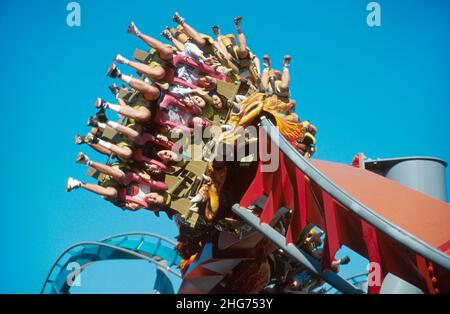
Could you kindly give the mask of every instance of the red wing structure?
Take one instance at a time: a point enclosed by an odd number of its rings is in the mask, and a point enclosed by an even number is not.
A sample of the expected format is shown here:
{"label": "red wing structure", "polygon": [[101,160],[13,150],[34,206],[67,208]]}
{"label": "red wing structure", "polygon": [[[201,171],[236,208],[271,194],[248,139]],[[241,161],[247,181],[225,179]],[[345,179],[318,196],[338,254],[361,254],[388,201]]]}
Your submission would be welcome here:
{"label": "red wing structure", "polygon": [[[377,265],[378,277],[382,284],[372,284],[370,272],[368,293],[450,293],[450,228],[450,204],[431,197],[391,180],[362,168],[330,162],[306,159],[298,153],[278,131],[271,121],[263,117],[260,126],[260,132],[266,133],[270,139],[268,145],[279,150],[280,167],[274,172],[261,172],[264,161],[259,161],[259,167],[253,180],[239,203],[233,206],[232,211],[252,227],[252,231],[241,238],[225,232],[221,232],[216,242],[208,243],[184,275],[179,293],[213,293],[229,291],[223,282],[239,264],[260,258],[274,250],[279,249],[342,293],[362,293],[362,291],[329,269],[337,251],[344,245]],[[321,260],[317,260],[295,245],[303,228],[310,222],[324,231],[326,236]],[[281,229],[277,223],[288,212],[290,217],[287,227]]]}

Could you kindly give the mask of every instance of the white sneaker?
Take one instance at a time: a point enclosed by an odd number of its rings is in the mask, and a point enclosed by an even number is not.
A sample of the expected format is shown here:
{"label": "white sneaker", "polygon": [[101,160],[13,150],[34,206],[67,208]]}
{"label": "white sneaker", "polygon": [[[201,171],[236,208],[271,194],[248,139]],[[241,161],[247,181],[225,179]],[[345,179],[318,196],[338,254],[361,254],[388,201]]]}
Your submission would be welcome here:
{"label": "white sneaker", "polygon": [[81,152],[80,152],[77,157],[76,159],[76,163],[80,164],[87,165],[89,161],[89,157],[83,153]]}
{"label": "white sneaker", "polygon": [[206,184],[210,184],[212,181],[211,177],[204,174],[203,175],[203,180],[204,180]]}
{"label": "white sneaker", "polygon": [[103,99],[99,98],[97,98],[94,103],[94,108],[102,109],[106,109],[106,103]]}
{"label": "white sneaker", "polygon": [[193,212],[198,213],[199,209],[196,203],[194,203],[189,209],[189,211]]}
{"label": "white sneaker", "polygon": [[114,61],[118,63],[127,65],[129,62],[129,60],[124,57],[120,54],[117,54],[115,58],[114,57]]}
{"label": "white sneaker", "polygon": [[199,203],[203,201],[203,198],[201,194],[196,194],[191,200],[191,202],[195,204],[195,203]]}
{"label": "white sneaker", "polygon": [[69,177],[66,184],[66,192],[69,192],[74,189],[80,188],[82,186],[82,182],[72,178],[73,177]]}
{"label": "white sneaker", "polygon": [[225,124],[221,126],[222,131],[225,132],[232,131],[234,129],[233,126],[228,124]]}
{"label": "white sneaker", "polygon": [[128,33],[134,35],[139,36],[141,33],[137,27],[134,22],[131,22],[128,27]]}

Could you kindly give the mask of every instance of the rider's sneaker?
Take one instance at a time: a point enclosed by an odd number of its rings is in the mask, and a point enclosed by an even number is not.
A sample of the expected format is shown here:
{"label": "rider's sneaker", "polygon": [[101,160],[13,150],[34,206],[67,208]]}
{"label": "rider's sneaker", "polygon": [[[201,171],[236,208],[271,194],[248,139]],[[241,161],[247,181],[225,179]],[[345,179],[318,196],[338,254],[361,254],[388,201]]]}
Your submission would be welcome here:
{"label": "rider's sneaker", "polygon": [[192,203],[199,203],[204,201],[203,196],[199,193],[195,195],[191,200]]}
{"label": "rider's sneaker", "polygon": [[308,132],[312,134],[313,135],[315,135],[317,133],[317,129],[314,125],[310,124],[309,124],[308,128]]}
{"label": "rider's sneaker", "polygon": [[96,114],[96,115],[89,117],[87,124],[88,126],[95,127],[103,127],[105,126],[100,126],[101,123],[106,123],[108,120],[104,109],[100,109]]}
{"label": "rider's sneaker", "polygon": [[291,59],[292,59],[290,55],[286,55],[283,60],[283,67],[289,67],[290,65]]}
{"label": "rider's sneaker", "polygon": [[76,162],[76,163],[80,164],[87,165],[90,160],[88,156],[81,152],[77,155]]}
{"label": "rider's sneaker", "polygon": [[107,107],[107,102],[105,101],[101,98],[97,98],[94,103],[94,108],[102,109],[106,109]]}
{"label": "rider's sneaker", "polygon": [[269,55],[265,55],[264,54],[263,59],[264,68],[270,69],[271,67],[271,61]]}
{"label": "rider's sneaker", "polygon": [[235,128],[232,125],[228,124],[223,124],[225,125],[221,125],[221,130],[224,132],[228,132],[233,130]]}
{"label": "rider's sneaker", "polygon": [[194,203],[189,209],[189,211],[197,213],[199,212],[199,206],[198,208],[197,203]]}
{"label": "rider's sneaker", "polygon": [[129,62],[129,60],[124,57],[120,54],[117,54],[114,59],[113,61],[118,63],[121,64],[128,64]]}
{"label": "rider's sneaker", "polygon": [[237,28],[240,28],[241,23],[242,19],[242,16],[239,16],[234,19],[234,23]]}
{"label": "rider's sneaker", "polygon": [[78,134],[76,134],[75,137],[75,143],[76,145],[80,145],[86,143],[86,142],[83,136],[82,136]]}
{"label": "rider's sneaker", "polygon": [[182,24],[186,21],[185,20],[178,12],[175,12],[173,17],[173,21],[178,24]]}
{"label": "rider's sneaker", "polygon": [[130,23],[127,30],[128,33],[134,35],[139,36],[141,33],[137,27],[134,22],[130,22]]}
{"label": "rider's sneaker", "polygon": [[89,132],[84,138],[85,143],[95,144],[98,143],[98,138],[96,136]]}
{"label": "rider's sneaker", "polygon": [[114,83],[108,87],[109,89],[113,94],[113,95],[117,96],[119,94],[120,90],[120,88]]}
{"label": "rider's sneaker", "polygon": [[203,179],[205,184],[211,184],[212,180],[210,176],[203,174]]}
{"label": "rider's sneaker", "polygon": [[166,29],[162,31],[161,35],[165,38],[170,41],[170,39],[171,41],[173,37],[171,33],[168,29]]}
{"label": "rider's sneaker", "polygon": [[88,126],[94,127],[98,127],[98,121],[95,116],[92,116],[88,118],[87,125]]}
{"label": "rider's sneaker", "polygon": [[112,63],[108,69],[107,73],[107,77],[108,76],[112,78],[116,78],[120,76],[120,71],[114,63]]}
{"label": "rider's sneaker", "polygon": [[214,35],[219,36],[220,36],[220,29],[218,25],[215,25],[212,27]]}
{"label": "rider's sneaker", "polygon": [[70,192],[70,191],[81,187],[82,186],[82,182],[75,179],[71,177],[69,177],[66,184],[66,192]]}
{"label": "rider's sneaker", "polygon": [[108,118],[107,117],[104,109],[101,109],[96,113],[95,118],[96,118],[98,122],[102,123],[106,123],[108,120]]}

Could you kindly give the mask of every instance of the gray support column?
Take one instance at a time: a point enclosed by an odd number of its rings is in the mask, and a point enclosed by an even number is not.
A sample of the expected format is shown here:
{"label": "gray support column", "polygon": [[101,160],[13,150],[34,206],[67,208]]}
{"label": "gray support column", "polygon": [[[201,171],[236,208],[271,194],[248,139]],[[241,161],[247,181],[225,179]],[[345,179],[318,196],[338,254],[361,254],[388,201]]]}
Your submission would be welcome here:
{"label": "gray support column", "polygon": [[154,293],[157,294],[175,294],[174,290],[173,285],[168,275],[167,269],[167,265],[168,265],[167,261],[162,261],[162,265],[158,265],[156,269],[156,278],[154,286]]}
{"label": "gray support column", "polygon": [[417,287],[402,279],[396,276],[389,272],[384,279],[381,287],[380,294],[424,294],[424,292]]}
{"label": "gray support column", "polygon": [[445,168],[447,167],[447,163],[443,160],[437,158],[427,157],[406,157],[404,158],[383,159],[373,160],[366,160],[365,165],[366,169],[398,182],[415,190],[421,192],[430,196],[447,202]]}

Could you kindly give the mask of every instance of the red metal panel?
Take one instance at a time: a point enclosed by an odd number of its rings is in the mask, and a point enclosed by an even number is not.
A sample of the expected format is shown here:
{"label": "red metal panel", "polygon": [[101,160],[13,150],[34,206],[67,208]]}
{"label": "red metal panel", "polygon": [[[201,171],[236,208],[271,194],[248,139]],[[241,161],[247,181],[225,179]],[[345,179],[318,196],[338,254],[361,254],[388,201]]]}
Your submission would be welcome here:
{"label": "red metal panel", "polygon": [[367,247],[362,235],[362,231],[361,220],[358,216],[349,211],[342,205],[338,203],[335,211],[338,228],[339,237],[341,244],[346,245],[350,249],[363,256],[368,256]]}
{"label": "red metal panel", "polygon": [[281,172],[279,168],[273,175],[273,183],[269,195],[262,213],[260,222],[263,223],[269,224],[272,218],[276,212],[283,204],[283,200],[281,182]]}
{"label": "red metal panel", "polygon": [[[366,244],[368,254],[368,258],[370,262],[377,263],[380,265],[380,271],[381,269],[380,277],[381,283],[383,279],[382,262],[381,264],[380,249],[378,243],[377,234],[375,228],[365,222],[361,220],[362,234],[364,240]],[[368,287],[368,292],[371,294],[379,294],[380,290],[381,290],[381,286],[372,285]]]}
{"label": "red metal panel", "polygon": [[281,180],[283,204],[286,207],[292,209],[294,208],[294,190],[293,185],[297,189],[297,185],[293,184],[291,179],[290,174],[287,168],[287,164],[288,160],[285,159],[283,154],[280,154],[280,160]]}
{"label": "red metal panel", "polygon": [[261,171],[261,165],[262,167],[261,163],[258,167],[258,169],[254,179],[248,188],[246,192],[242,198],[240,202],[241,206],[246,208],[253,204],[257,199],[259,197],[263,195],[265,191],[264,184],[265,180],[264,175],[266,174]]}
{"label": "red metal panel", "polygon": [[436,292],[433,281],[437,281],[437,279],[434,275],[434,268],[431,262],[427,267],[427,263],[426,260],[422,257],[417,255],[416,258],[418,268],[422,274],[426,283],[428,290],[428,292],[432,294],[436,294]]}
{"label": "red metal panel", "polygon": [[[275,173],[261,173],[261,163],[255,178],[241,201],[241,206],[249,207],[260,195],[268,195],[267,203],[262,213],[261,222],[268,223],[279,208],[284,205],[292,209],[292,218],[286,236],[286,243],[295,243],[296,239],[304,226],[310,221],[326,232],[326,239],[322,262],[322,269],[328,269],[342,243],[365,256],[372,262],[378,262],[381,268],[381,277],[389,272],[398,276],[426,291],[435,293],[447,291],[448,273],[435,266],[433,275],[426,272],[427,266],[426,261],[407,250],[392,239],[362,221],[314,184],[286,158],[286,161],[281,153],[280,167]],[[337,164],[319,161],[311,161],[319,170],[343,189],[387,219],[444,251],[448,251],[450,247],[447,235],[449,230],[442,226],[448,223],[448,204],[440,202],[364,170]],[[369,287],[369,293],[379,293],[380,286]],[[427,215],[418,209],[428,207]],[[441,232],[430,232],[430,227]]]}
{"label": "red metal panel", "polygon": [[307,197],[306,193],[307,185],[306,179],[303,173],[290,162],[290,160],[286,160],[285,162],[288,175],[294,187],[293,204],[293,210],[290,224],[287,231],[286,238],[286,244],[295,243],[299,235],[302,230],[307,224]]}
{"label": "red metal panel", "polygon": [[337,225],[336,220],[336,215],[335,211],[336,209],[335,204],[335,200],[329,195],[326,192],[322,191],[323,207],[325,219],[325,227],[326,239],[325,246],[323,254],[322,263],[322,270],[330,268],[332,262],[334,258],[336,253],[339,249],[341,245],[340,243]]}
{"label": "red metal panel", "polygon": [[314,160],[310,160],[311,164],[315,166],[320,172],[326,176],[343,190],[387,220],[396,225],[420,239],[437,248],[439,248],[450,240],[450,205],[447,203],[411,189],[394,181],[388,179],[366,170],[336,163]]}
{"label": "red metal panel", "polygon": [[322,196],[321,189],[317,185],[312,182],[306,177],[306,189],[307,219],[308,223],[312,223],[318,227],[323,230],[325,229],[325,219],[322,207],[323,207],[322,203]]}

